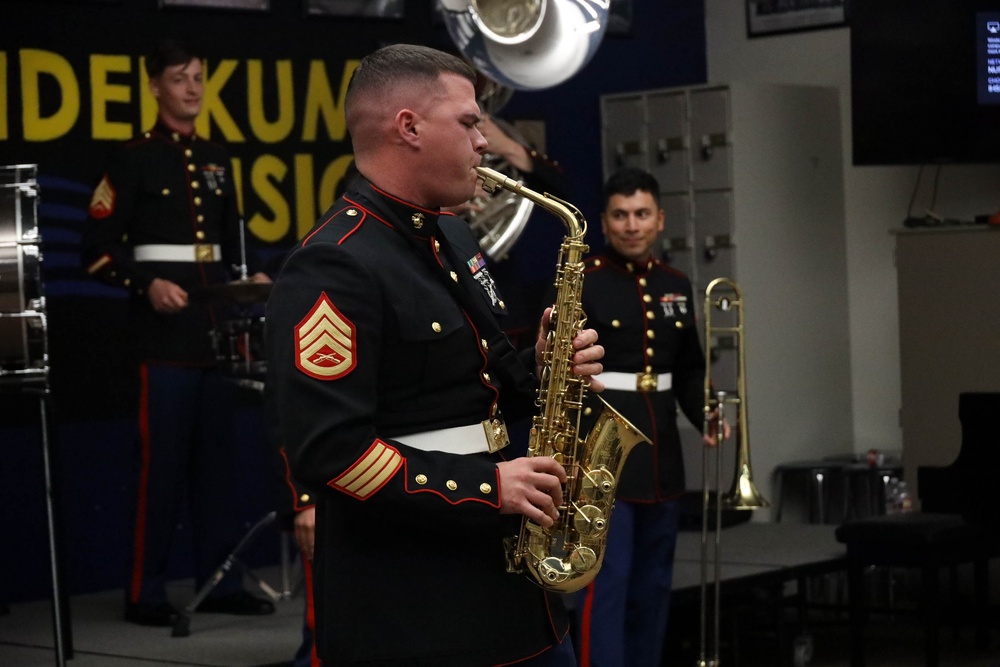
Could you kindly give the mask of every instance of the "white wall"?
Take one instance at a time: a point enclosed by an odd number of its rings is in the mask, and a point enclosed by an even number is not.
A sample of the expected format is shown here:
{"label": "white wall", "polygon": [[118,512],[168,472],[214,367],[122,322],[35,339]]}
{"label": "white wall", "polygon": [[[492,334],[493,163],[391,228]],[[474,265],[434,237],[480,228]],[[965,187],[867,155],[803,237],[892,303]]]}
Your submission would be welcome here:
{"label": "white wall", "polygon": [[[744,2],[732,0],[705,0],[708,74],[708,83],[725,84],[742,80],[834,86],[840,88],[844,173],[853,426],[855,451],[902,449],[902,439],[898,416],[901,403],[896,271],[894,264],[894,240],[889,231],[901,227],[918,178],[919,167],[852,167],[851,146],[849,28],[842,28],[747,39]],[[965,166],[945,166],[940,173],[935,211],[948,218],[966,219],[1000,209],[1000,166]],[[934,167],[924,168],[914,207],[914,215],[922,215],[931,201]],[[928,304],[928,316],[933,316],[934,304]],[[953,413],[957,421],[957,395]]]}

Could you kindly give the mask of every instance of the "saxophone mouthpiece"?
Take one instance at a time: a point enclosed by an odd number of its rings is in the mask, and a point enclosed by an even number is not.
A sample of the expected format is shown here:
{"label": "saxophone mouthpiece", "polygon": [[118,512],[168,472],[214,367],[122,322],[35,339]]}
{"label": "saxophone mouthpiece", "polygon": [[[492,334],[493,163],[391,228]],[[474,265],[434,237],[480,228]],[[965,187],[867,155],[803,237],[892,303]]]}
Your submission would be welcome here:
{"label": "saxophone mouthpiece", "polygon": [[[505,181],[510,181],[512,185],[517,186],[517,182],[510,179],[503,174],[490,168],[482,167],[476,167],[477,172],[483,181],[483,189],[490,194],[494,194],[498,191],[503,188]],[[512,191],[516,192],[515,188],[509,187]]]}

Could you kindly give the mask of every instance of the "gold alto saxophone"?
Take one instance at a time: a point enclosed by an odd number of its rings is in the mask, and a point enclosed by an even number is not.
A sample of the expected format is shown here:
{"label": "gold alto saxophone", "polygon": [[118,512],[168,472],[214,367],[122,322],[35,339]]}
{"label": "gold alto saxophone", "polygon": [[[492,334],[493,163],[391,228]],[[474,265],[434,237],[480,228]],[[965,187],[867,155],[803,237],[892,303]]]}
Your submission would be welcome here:
{"label": "gold alto saxophone", "polygon": [[561,218],[568,230],[560,250],[555,283],[557,293],[544,350],[541,382],[536,400],[541,412],[532,419],[527,456],[551,456],[565,468],[568,478],[563,488],[563,503],[559,509],[559,519],[548,529],[524,517],[516,542],[511,537],[508,546],[508,571],[526,573],[535,583],[548,590],[567,593],[582,589],[595,578],[601,566],[618,480],[627,457],[634,446],[649,439],[603,399],[600,413],[586,438],[580,438],[580,425],[587,382],[572,372],[573,340],[587,322],[581,304],[583,277],[583,257],[589,248],[583,241],[587,221],[577,208],[550,195],[536,192],[492,169],[480,167],[476,169],[484,181],[483,188],[492,194],[502,188],[520,195]]}

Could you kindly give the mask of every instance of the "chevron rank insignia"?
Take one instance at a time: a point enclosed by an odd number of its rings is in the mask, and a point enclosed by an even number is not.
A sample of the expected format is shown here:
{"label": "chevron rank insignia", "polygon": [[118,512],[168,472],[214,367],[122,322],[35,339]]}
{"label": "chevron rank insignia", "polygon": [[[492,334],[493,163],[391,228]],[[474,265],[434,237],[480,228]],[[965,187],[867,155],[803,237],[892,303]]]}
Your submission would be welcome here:
{"label": "chevron rank insignia", "polygon": [[113,213],[116,196],[116,192],[106,175],[104,175],[94,192],[89,205],[89,212],[92,217],[96,219],[102,219],[107,217]]}
{"label": "chevron rank insignia", "polygon": [[356,367],[356,331],[354,325],[338,311],[324,292],[308,314],[296,327],[296,366],[305,374],[320,380],[332,380],[348,375]]}

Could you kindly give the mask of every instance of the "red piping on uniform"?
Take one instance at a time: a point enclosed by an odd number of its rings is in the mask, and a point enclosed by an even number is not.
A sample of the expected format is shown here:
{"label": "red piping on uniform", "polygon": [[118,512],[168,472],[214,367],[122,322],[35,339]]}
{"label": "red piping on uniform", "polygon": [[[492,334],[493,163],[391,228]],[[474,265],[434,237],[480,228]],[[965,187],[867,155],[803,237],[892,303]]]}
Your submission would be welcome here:
{"label": "red piping on uniform", "polygon": [[305,623],[311,634],[313,639],[310,655],[310,667],[322,667],[322,663],[317,654],[315,625],[315,614],[313,588],[312,584],[313,576],[312,560],[303,558],[303,572],[306,595],[306,608]]}
{"label": "red piping on uniform", "polygon": [[149,399],[149,387],[148,368],[147,364],[141,364],[140,371],[139,430],[141,454],[141,464],[135,525],[133,568],[130,601],[135,602],[139,601],[143,576],[144,562],[144,544],[150,456]]}
{"label": "red piping on uniform", "polygon": [[303,246],[316,234],[327,224],[344,210],[344,208],[334,213],[321,224],[317,226],[315,230],[310,234],[303,239],[302,244]]}
{"label": "red piping on uniform", "polygon": [[409,207],[435,216],[439,215],[439,211],[427,209],[416,205],[410,202],[403,200],[388,193],[380,189],[373,185],[371,185],[372,189],[387,198]]}
{"label": "red piping on uniform", "polygon": [[590,667],[590,654],[592,611],[593,601],[595,590],[595,585],[592,581],[587,587],[587,591],[584,600],[584,605],[581,617],[581,627],[580,629],[581,645],[579,649],[580,659],[579,667]]}
{"label": "red piping on uniform", "polygon": [[344,200],[351,203],[351,204],[360,209],[386,226],[392,229],[396,229],[394,225],[384,219],[380,217],[370,210],[366,208],[362,205],[352,200],[345,196]]}

